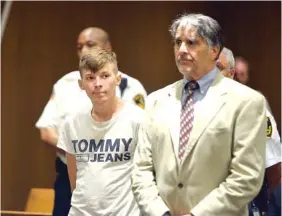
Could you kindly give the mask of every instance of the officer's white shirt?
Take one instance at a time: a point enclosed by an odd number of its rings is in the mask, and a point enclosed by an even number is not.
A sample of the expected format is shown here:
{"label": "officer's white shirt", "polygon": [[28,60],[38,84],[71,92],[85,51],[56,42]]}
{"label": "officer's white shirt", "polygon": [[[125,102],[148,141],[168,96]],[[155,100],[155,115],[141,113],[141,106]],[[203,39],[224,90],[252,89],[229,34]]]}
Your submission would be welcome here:
{"label": "officer's white shirt", "polygon": [[[40,117],[35,126],[38,128],[54,128],[58,131],[64,119],[70,115],[87,106],[92,106],[91,100],[87,96],[85,91],[80,89],[77,81],[81,78],[79,71],[74,71],[65,75],[54,84],[53,89],[53,93],[51,98],[46,105]],[[127,78],[127,86],[124,91],[122,98],[125,101],[135,104],[137,104],[140,99],[144,101],[147,95],[146,91],[140,81],[121,72],[122,77]],[[121,98],[121,92],[119,86],[117,86],[116,91],[117,96]],[[64,163],[66,163],[65,155],[57,154]]]}
{"label": "officer's white shirt", "polygon": [[276,164],[282,161],[281,154],[281,143],[280,136],[278,132],[276,122],[273,116],[269,110],[267,108],[266,113],[267,119],[267,134],[266,153],[266,168],[267,168]]}

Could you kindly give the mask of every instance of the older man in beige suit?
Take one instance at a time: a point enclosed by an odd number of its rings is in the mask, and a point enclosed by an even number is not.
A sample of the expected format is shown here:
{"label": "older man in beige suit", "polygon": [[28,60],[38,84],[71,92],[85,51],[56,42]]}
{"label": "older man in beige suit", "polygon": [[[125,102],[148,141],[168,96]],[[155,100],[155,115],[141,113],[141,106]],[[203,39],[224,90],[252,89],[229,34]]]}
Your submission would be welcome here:
{"label": "older man in beige suit", "polygon": [[170,215],[177,216],[185,215],[204,216],[248,216],[247,205],[258,193],[263,181],[265,160],[266,126],[265,101],[262,95],[249,88],[223,76],[216,67],[216,61],[223,46],[219,25],[213,18],[200,14],[184,14],[173,22],[170,30],[174,41],[174,49],[176,64],[179,71],[185,78],[153,93],[149,96],[147,108],[148,117],[140,130],[138,145],[135,155],[135,167],[132,174],[132,186],[135,197],[143,215],[156,216]]}

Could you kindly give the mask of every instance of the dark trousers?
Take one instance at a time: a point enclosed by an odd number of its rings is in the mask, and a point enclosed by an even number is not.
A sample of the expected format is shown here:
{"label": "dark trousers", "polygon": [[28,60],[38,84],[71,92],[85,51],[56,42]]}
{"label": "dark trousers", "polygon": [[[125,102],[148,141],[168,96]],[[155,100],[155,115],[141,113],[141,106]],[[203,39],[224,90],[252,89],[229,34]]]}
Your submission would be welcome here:
{"label": "dark trousers", "polygon": [[276,188],[271,192],[269,199],[268,208],[267,216],[281,216],[281,184],[277,185],[279,186],[274,187]]}
{"label": "dark trousers", "polygon": [[261,212],[259,213],[266,212],[267,212],[268,194],[268,188],[266,175],[265,174],[263,183],[259,193],[254,199],[254,200],[250,202],[248,206],[249,212],[249,216],[253,216],[253,212],[252,212],[254,208],[256,208]]}
{"label": "dark trousers", "polygon": [[252,207],[252,203],[249,203],[248,206],[249,216],[253,216]]}
{"label": "dark trousers", "polygon": [[71,205],[71,189],[68,174],[67,167],[58,157],[56,160],[56,174],[57,172],[55,183],[54,182],[55,198],[54,203],[53,216],[67,216],[69,212]]}

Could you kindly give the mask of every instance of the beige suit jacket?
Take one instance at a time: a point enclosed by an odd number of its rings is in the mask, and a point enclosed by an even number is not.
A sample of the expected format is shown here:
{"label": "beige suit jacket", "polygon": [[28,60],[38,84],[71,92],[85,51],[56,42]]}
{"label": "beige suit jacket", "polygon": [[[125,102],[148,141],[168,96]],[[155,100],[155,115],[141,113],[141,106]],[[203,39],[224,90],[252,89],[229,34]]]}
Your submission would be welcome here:
{"label": "beige suit jacket", "polygon": [[143,214],[151,216],[161,216],[167,211],[176,216],[191,213],[196,216],[248,216],[247,205],[256,195],[259,191],[263,181],[265,162],[266,125],[265,100],[263,96],[250,88],[230,79],[224,77],[218,72],[203,101],[200,112],[195,113],[194,124],[187,146],[183,162],[178,161],[178,153],[180,122],[180,114],[182,93],[184,84],[183,80],[177,82],[153,93],[148,97],[147,108],[148,118],[140,129],[138,145],[134,157],[135,166],[132,175],[132,188],[137,202]]}

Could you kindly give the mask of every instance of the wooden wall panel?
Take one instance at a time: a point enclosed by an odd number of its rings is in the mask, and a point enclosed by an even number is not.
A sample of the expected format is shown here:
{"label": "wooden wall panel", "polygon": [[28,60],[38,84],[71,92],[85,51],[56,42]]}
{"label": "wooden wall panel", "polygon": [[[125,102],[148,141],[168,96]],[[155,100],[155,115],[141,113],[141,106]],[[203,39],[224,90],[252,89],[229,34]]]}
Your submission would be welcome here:
{"label": "wooden wall panel", "polygon": [[109,32],[114,50],[117,54],[120,70],[140,79],[149,93],[175,81],[181,77],[175,66],[168,28],[175,16],[183,11],[200,12],[214,16],[225,29],[227,46],[236,54],[245,56],[251,63],[251,86],[262,91],[268,97],[280,129],[281,105],[281,65],[280,41],[281,35],[281,2],[128,2],[48,2],[14,2],[12,8],[2,45],[1,73],[2,95],[1,117],[2,123],[2,141],[1,162],[2,172],[1,179],[2,209],[22,210],[30,187],[52,187],[55,175],[54,168],[55,153],[40,140],[38,132],[34,125],[38,118],[51,93],[52,84],[63,75],[77,68],[78,60],[76,55],[75,44],[78,33],[84,28],[90,26],[100,26]]}
{"label": "wooden wall panel", "polygon": [[[219,20],[224,30],[226,46],[232,50],[236,56],[243,56],[249,61],[250,67],[250,77],[249,86],[263,93],[269,102],[278,125],[279,130],[281,133],[281,18],[281,2],[216,2],[211,6],[214,8],[213,13],[214,17]],[[221,13],[216,13],[218,8]]]}

